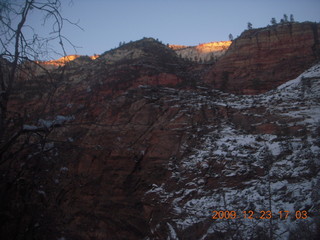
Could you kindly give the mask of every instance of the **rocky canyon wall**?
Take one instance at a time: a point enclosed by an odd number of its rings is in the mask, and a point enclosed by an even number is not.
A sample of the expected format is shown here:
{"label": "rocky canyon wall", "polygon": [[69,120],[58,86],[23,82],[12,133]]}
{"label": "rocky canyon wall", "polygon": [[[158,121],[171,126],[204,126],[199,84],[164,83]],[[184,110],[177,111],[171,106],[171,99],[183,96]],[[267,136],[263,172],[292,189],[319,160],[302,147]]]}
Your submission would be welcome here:
{"label": "rocky canyon wall", "polygon": [[242,33],[240,37],[233,41],[226,54],[222,57],[217,62],[204,77],[206,82],[221,90],[235,93],[252,94],[261,93],[274,88],[287,81],[296,77],[313,64],[319,57],[319,40],[320,24],[308,22],[302,23],[289,23],[258,29],[247,30]]}

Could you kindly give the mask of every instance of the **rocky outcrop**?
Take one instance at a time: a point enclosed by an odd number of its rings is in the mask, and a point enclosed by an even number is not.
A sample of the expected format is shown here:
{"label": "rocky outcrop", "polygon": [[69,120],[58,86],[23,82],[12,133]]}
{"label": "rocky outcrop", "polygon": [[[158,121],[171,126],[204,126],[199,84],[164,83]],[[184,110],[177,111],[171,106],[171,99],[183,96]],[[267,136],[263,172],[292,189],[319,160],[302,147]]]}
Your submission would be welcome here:
{"label": "rocky outcrop", "polygon": [[230,47],[231,41],[222,41],[218,42],[212,42],[208,43],[200,44],[196,46],[171,45],[168,46],[173,49],[180,57],[192,60],[193,61],[200,62],[213,62],[215,61],[225,54],[226,50]]}
{"label": "rocky outcrop", "polygon": [[243,32],[240,37],[234,40],[227,52],[211,69],[209,73],[205,76],[205,81],[211,84],[216,88],[235,93],[254,94],[264,92],[270,90],[291,79],[296,77],[313,64],[319,57],[320,47],[319,42],[320,24],[307,22],[303,23],[291,23],[281,24],[264,28],[248,30]]}

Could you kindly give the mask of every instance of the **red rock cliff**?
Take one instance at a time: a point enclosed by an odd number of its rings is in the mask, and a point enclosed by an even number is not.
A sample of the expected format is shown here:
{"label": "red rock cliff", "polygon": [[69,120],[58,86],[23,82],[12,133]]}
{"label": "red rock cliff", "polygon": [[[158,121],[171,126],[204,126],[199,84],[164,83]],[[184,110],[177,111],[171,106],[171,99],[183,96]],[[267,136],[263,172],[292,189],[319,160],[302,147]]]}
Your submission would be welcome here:
{"label": "red rock cliff", "polygon": [[[295,236],[291,229],[292,221],[284,221],[278,217],[273,219],[275,238],[262,236],[262,232],[269,233],[269,224],[261,225],[247,225],[247,219],[213,219],[212,211],[234,210],[240,213],[248,209],[289,209],[319,209],[320,201],[317,188],[319,181],[319,133],[320,65],[316,65],[304,75],[274,91],[257,96],[237,96],[200,86],[202,80],[193,70],[194,64],[180,58],[170,49],[152,39],[144,39],[105,53],[94,61],[80,58],[52,71],[51,76],[31,74],[17,81],[9,105],[11,137],[8,142],[15,140],[11,148],[2,152],[4,161],[0,165],[0,235],[3,240],[44,239],[48,240],[67,239],[95,240],[179,239],[290,239],[282,236],[284,229],[288,229],[286,235]],[[199,68],[209,68],[211,76],[208,80],[235,92],[236,87],[248,93],[263,85],[251,85],[250,79],[258,78],[269,88],[292,76],[317,58],[318,25],[308,23],[277,26],[273,28],[246,31],[234,42],[227,55],[214,66],[202,64]],[[310,227],[315,221],[316,212],[310,212]],[[309,231],[310,239],[319,239]]]}
{"label": "red rock cliff", "polygon": [[205,77],[205,81],[214,85],[214,87],[222,90],[236,93],[253,94],[267,91],[287,81],[296,77],[319,58],[319,40],[320,24],[306,22],[304,23],[293,23],[283,24],[265,28],[248,30],[243,32],[240,37],[233,42],[228,51],[212,68]]}

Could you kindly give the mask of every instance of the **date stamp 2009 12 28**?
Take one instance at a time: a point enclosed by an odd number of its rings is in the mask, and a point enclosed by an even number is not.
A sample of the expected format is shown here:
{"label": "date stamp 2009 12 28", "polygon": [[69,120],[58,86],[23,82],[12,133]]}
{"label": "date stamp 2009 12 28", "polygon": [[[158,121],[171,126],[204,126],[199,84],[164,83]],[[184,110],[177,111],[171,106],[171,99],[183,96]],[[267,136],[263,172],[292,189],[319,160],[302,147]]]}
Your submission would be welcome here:
{"label": "date stamp 2009 12 28", "polygon": [[248,219],[265,219],[278,218],[282,220],[284,219],[288,219],[290,217],[297,219],[307,219],[308,217],[308,212],[306,211],[298,211],[292,212],[283,210],[278,212],[279,213],[274,213],[271,211],[264,211],[264,210],[256,212],[254,211],[243,211],[240,213],[235,212],[237,211],[229,211],[225,210],[227,211],[212,211],[212,219],[216,220],[221,219],[237,219],[241,218]]}

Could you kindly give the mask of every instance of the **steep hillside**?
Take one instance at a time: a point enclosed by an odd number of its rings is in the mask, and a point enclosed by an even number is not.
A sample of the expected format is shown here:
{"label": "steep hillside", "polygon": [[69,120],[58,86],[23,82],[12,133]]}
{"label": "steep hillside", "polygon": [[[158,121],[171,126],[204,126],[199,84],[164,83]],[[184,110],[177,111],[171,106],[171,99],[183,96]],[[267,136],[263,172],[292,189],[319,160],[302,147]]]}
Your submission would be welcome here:
{"label": "steep hillside", "polygon": [[205,81],[212,84],[216,88],[229,92],[249,94],[260,93],[270,90],[291,79],[296,77],[313,64],[320,56],[320,43],[319,38],[320,28],[320,24],[306,22],[304,23],[294,23],[280,24],[259,29],[255,29],[244,31],[232,44],[225,55],[214,65],[205,77]]}
{"label": "steep hillside", "polygon": [[[202,87],[195,90],[184,90],[146,85],[126,91],[112,99],[106,98],[96,101],[95,97],[100,95],[101,86],[90,86],[90,91],[78,92],[82,99],[68,99],[71,89],[76,89],[80,82],[73,82],[72,88],[60,89],[56,106],[66,106],[69,111],[60,110],[54,114],[24,125],[23,130],[31,132],[28,136],[30,146],[15,158],[14,168],[6,164],[1,167],[1,188],[5,193],[2,206],[8,213],[1,224],[2,233],[11,240],[14,232],[21,240],[28,225],[28,234],[37,239],[62,239],[210,239],[214,238],[229,239],[261,238],[280,239],[295,238],[300,234],[316,238],[319,221],[320,198],[319,194],[320,154],[319,136],[320,66],[316,65],[298,78],[266,94],[254,96],[238,96]],[[213,220],[213,211],[228,211],[236,211],[238,218]],[[254,217],[261,217],[261,211],[270,211],[274,214],[272,219],[246,219],[242,211],[255,211]],[[279,211],[290,211],[289,217],[280,219]],[[46,140],[42,142],[37,140],[45,129]],[[307,219],[295,219],[302,218],[302,213],[307,215]],[[19,171],[22,176],[15,178]]]}
{"label": "steep hillside", "polygon": [[[138,87],[145,84],[157,86],[185,87],[194,86],[196,80],[194,74],[189,70],[193,67],[190,62],[178,57],[174,51],[157,41],[151,38],[145,38],[141,40],[123,45],[119,48],[108,51],[104,53],[99,57],[93,60],[87,56],[82,56],[59,67],[54,66],[53,71],[48,68],[50,75],[38,66],[32,66],[34,70],[37,74],[28,80],[26,80],[29,76],[24,77],[16,83],[16,92],[14,99],[11,103],[12,108],[19,109],[21,102],[27,102],[32,106],[29,110],[37,112],[37,106],[43,102],[40,100],[46,98],[53,90],[56,96],[55,103],[52,108],[60,108],[67,112],[71,110],[66,106],[70,103],[74,106],[84,104],[85,99],[84,94],[89,94],[92,99],[97,102],[107,98],[111,98],[120,94],[129,89]],[[45,107],[47,112],[53,111],[49,107]],[[49,61],[45,66],[51,66]],[[98,88],[98,92],[91,91]],[[64,93],[69,90],[68,94]]]}
{"label": "steep hillside", "polygon": [[[186,135],[179,144],[180,148],[177,154],[166,163],[169,180],[157,182],[146,192],[144,200],[152,203],[153,209],[162,208],[158,215],[150,216],[151,228],[150,240],[161,234],[163,238],[178,239],[269,239],[272,229],[272,239],[297,239],[298,237],[314,239],[319,228],[319,202],[320,164],[319,160],[320,148],[319,142],[320,96],[320,65],[316,65],[304,74],[272,91],[265,94],[252,97],[246,96],[222,95],[218,92],[214,92],[213,96],[201,93],[188,98],[189,105],[195,112],[202,111],[207,122],[198,124],[195,129],[181,126],[180,128]],[[219,219],[213,211],[236,211],[237,219]],[[208,114],[209,109],[214,112],[224,109],[225,113],[223,118],[218,119]],[[296,219],[301,215],[294,215],[300,210],[308,211],[308,218],[304,220]],[[273,216],[270,220],[261,218],[263,211],[272,211]],[[244,211],[254,211],[253,220],[247,219]],[[286,219],[279,211],[289,211],[291,215]],[[160,221],[169,214],[168,221]]]}

